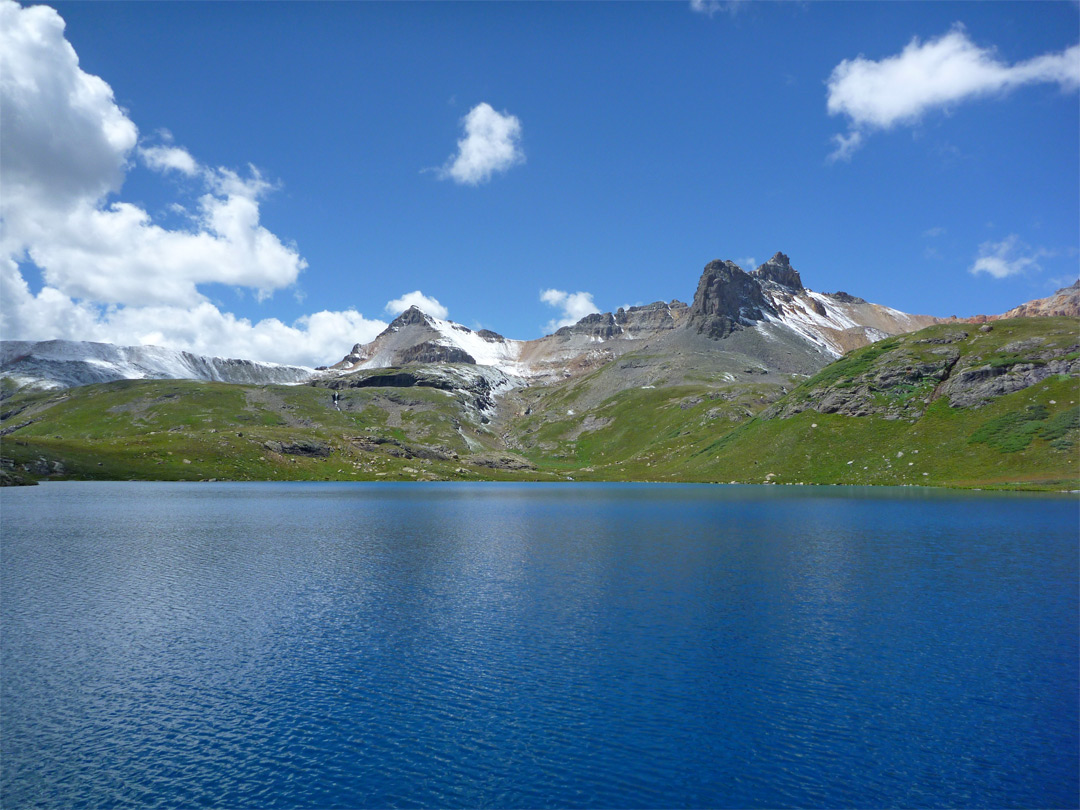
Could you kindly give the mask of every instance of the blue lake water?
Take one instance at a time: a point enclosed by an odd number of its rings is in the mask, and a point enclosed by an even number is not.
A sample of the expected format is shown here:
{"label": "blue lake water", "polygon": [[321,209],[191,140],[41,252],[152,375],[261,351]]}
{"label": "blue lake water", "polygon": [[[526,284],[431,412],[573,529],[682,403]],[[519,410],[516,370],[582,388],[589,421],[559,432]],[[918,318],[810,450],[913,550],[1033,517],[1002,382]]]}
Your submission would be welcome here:
{"label": "blue lake water", "polygon": [[4,492],[0,504],[0,803],[4,807],[506,807],[1076,807],[1078,803],[1078,542],[1080,514],[1076,497],[883,489],[624,485],[455,485],[54,483]]}

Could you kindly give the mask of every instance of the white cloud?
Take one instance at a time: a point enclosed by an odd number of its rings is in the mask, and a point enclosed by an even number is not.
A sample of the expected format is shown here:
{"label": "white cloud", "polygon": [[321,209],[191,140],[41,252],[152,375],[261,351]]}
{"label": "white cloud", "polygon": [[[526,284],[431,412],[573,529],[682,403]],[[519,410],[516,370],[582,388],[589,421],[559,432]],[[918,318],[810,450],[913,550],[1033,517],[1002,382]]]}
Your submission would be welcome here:
{"label": "white cloud", "polygon": [[388,302],[385,307],[385,311],[390,315],[397,316],[412,306],[416,306],[427,314],[440,319],[448,319],[448,309],[440,303],[437,299],[424,295],[419,289]]}
{"label": "white cloud", "polygon": [[926,238],[936,238],[942,236],[946,233],[946,228],[942,226],[935,226],[925,230],[921,235]]}
{"label": "white cloud", "polygon": [[601,311],[595,304],[591,293],[585,292],[568,293],[557,289],[547,289],[540,292],[540,301],[561,310],[562,317],[550,320],[544,328],[546,333],[551,333],[562,327],[574,325],[584,316]]}
{"label": "white cloud", "polygon": [[186,150],[168,145],[139,150],[148,166],[201,177],[204,192],[197,198],[191,230],[170,230],[155,224],[148,213],[131,203],[106,201],[109,194],[119,192],[138,137],[137,127],[116,104],[108,83],[79,69],[77,54],[64,37],[64,21],[46,5],[22,8],[12,0],[0,0],[0,53],[3,59],[0,83],[0,165],[5,183],[0,205],[2,255],[21,259],[26,256],[41,269],[47,285],[68,296],[105,303],[129,305],[192,305],[205,299],[197,285],[214,282],[253,288],[262,296],[294,283],[307,264],[297,252],[259,224],[259,199],[272,188],[253,168],[245,178],[230,170],[201,167]]}
{"label": "white cloud", "polygon": [[736,258],[734,261],[739,267],[745,270],[753,270],[758,266],[755,257],[751,256],[740,258]]}
{"label": "white cloud", "polygon": [[110,342],[120,345],[160,345],[200,354],[311,366],[331,364],[339,360],[353,343],[370,341],[388,325],[382,321],[365,318],[355,310],[319,312],[301,317],[289,325],[273,317],[254,322],[222,311],[206,300],[192,307],[160,306],[108,306],[74,300],[48,285],[34,296],[13,262],[7,260],[0,263],[0,334],[27,340],[68,339]]}
{"label": "white cloud", "polygon": [[1059,53],[1046,54],[1010,65],[999,60],[993,49],[980,47],[971,41],[962,25],[956,24],[946,35],[924,42],[914,37],[900,54],[874,61],[861,56],[843,61],[835,67],[828,80],[827,108],[830,115],[845,115],[849,120],[849,134],[834,136],[835,149],[830,159],[847,159],[862,143],[867,132],[917,122],[930,110],[947,107],[975,97],[1004,93],[1022,85],[1038,83],[1059,84],[1062,90],[1073,90],[1080,87],[1080,45],[1075,45]]}
{"label": "white cloud", "polygon": [[1016,234],[1012,234],[999,242],[986,241],[980,245],[978,254],[969,271],[974,274],[984,272],[996,278],[1004,278],[1030,270],[1037,271],[1041,270],[1038,260],[1052,255],[1050,251],[1040,248],[1034,248],[1020,241]]}
{"label": "white cloud", "polygon": [[149,168],[162,172],[173,170],[188,176],[195,176],[200,171],[197,163],[187,150],[180,147],[164,146],[154,146],[139,148],[139,154]]}
{"label": "white cloud", "polygon": [[748,0],[690,0],[690,7],[692,11],[712,17],[717,11],[724,11],[734,16],[743,6]]}
{"label": "white cloud", "polygon": [[850,160],[852,154],[862,145],[864,138],[862,131],[850,131],[846,136],[840,133],[834,135],[831,139],[835,146],[834,150],[828,157],[828,161],[833,162],[839,160],[845,161]]}
{"label": "white cloud", "polygon": [[485,182],[496,172],[502,172],[526,160],[520,144],[522,129],[520,119],[506,112],[501,114],[486,103],[479,103],[461,120],[465,136],[458,141],[458,153],[450,158],[439,172],[440,179],[449,178],[460,184],[475,185]]}
{"label": "white cloud", "polygon": [[[309,314],[288,325],[272,318],[253,322],[216,309],[199,290],[200,284],[221,283],[254,290],[261,299],[295,283],[307,264],[296,249],[258,223],[260,200],[274,188],[253,166],[243,172],[201,165],[186,149],[170,145],[137,148],[138,128],[117,103],[107,82],[80,69],[77,54],[64,37],[65,23],[56,11],[44,5],[22,8],[13,0],[0,0],[0,167],[5,185],[0,201],[0,335],[6,339],[88,339],[122,343],[155,342],[196,352],[281,362],[320,363],[339,357],[348,345],[375,336],[386,324],[351,311]],[[136,152],[147,166],[159,172],[176,171],[198,180],[198,195],[186,207],[174,202],[166,207],[189,215],[190,228],[166,229],[136,205],[115,199]],[[45,285],[35,296],[23,277],[18,264],[28,262],[38,266]],[[168,145],[172,136],[163,131],[159,135]]]}

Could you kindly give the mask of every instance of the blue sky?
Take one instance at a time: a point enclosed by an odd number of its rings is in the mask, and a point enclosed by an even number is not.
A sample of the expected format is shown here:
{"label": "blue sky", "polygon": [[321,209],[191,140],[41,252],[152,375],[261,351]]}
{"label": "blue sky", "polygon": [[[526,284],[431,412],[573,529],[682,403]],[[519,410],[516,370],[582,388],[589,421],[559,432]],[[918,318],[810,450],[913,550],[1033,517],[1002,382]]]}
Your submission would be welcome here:
{"label": "blue sky", "polygon": [[[8,267],[0,306],[4,338],[58,337],[160,343],[201,351],[288,362],[331,363],[394,316],[387,304],[415,291],[438,302],[452,320],[530,339],[566,317],[661,299],[691,299],[702,267],[713,258],[733,259],[748,269],[782,249],[813,290],[843,290],[905,311],[946,316],[997,313],[1075,280],[1080,246],[1080,16],[1076,3],[580,3],[50,3],[67,26],[5,0],[9,31],[49,31],[56,64],[23,46],[7,49],[5,73],[87,84],[91,98],[74,115],[63,106],[73,95],[4,91],[6,126],[1,143]],[[468,119],[474,127],[473,149],[455,163]],[[103,132],[98,152],[64,144],[93,142]],[[24,198],[48,211],[30,220]],[[54,139],[63,159],[45,154]],[[75,50],[74,68],[59,36]]]}

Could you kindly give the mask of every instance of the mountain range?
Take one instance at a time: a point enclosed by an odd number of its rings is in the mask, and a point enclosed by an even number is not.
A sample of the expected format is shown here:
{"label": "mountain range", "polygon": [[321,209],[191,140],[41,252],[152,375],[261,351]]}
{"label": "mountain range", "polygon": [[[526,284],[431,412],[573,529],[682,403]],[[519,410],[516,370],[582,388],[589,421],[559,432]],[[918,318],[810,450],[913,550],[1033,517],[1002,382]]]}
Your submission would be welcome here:
{"label": "mountain range", "polygon": [[[968,437],[994,418],[1016,419],[1031,440],[1001,448],[940,441],[923,448],[922,460],[938,463],[915,483],[1069,486],[1076,472],[1068,457],[1080,423],[1075,387],[1080,374],[1080,285],[996,318],[946,319],[905,313],[846,294],[808,290],[787,256],[779,253],[750,273],[727,260],[706,264],[690,305],[676,300],[594,314],[536,340],[522,341],[452,323],[410,307],[371,342],[355,344],[340,360],[316,369],[204,357],[160,348],[57,341],[38,343],[5,341],[0,352],[0,459],[8,474],[52,477],[235,478],[593,478],[599,480],[770,480],[796,475],[810,483],[848,482],[846,473],[864,469],[866,483],[911,482],[890,466],[875,473],[871,463],[821,474],[813,458],[831,457],[829,446],[805,453],[825,432],[812,430],[793,445],[792,433],[805,419],[839,421],[830,435],[841,447],[856,440],[869,448],[899,425],[929,424],[926,436],[946,429]],[[953,456],[975,453],[973,469],[956,470]],[[755,468],[771,457],[772,479]]]}
{"label": "mountain range", "polygon": [[120,347],[109,344],[66,341],[3,341],[0,347],[0,375],[17,387],[60,388],[123,379],[188,379],[255,384],[308,382],[373,369],[422,364],[466,364],[486,367],[506,376],[506,385],[549,382],[589,372],[647,344],[657,352],[725,355],[740,365],[788,373],[809,373],[844,353],[890,335],[904,333],[940,321],[935,317],[903,313],[844,293],[820,293],[807,289],[786,255],[779,253],[750,273],[729,261],[713,261],[705,267],[691,305],[675,300],[588,315],[575,324],[535,340],[517,340],[430,316],[411,306],[370,343],[354,345],[341,361],[316,369],[201,356],[154,346]]}

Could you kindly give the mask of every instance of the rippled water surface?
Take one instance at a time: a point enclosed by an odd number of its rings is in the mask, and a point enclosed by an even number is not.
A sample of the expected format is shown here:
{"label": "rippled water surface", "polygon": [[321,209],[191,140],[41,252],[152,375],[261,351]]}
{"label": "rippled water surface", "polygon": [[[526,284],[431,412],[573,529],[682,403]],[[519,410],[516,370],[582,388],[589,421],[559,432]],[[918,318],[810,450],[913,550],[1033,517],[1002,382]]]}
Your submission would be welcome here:
{"label": "rippled water surface", "polygon": [[1078,798],[1078,507],[1076,498],[900,490],[608,485],[54,484],[3,492],[0,598],[0,803],[4,807],[807,807],[1077,807]]}

